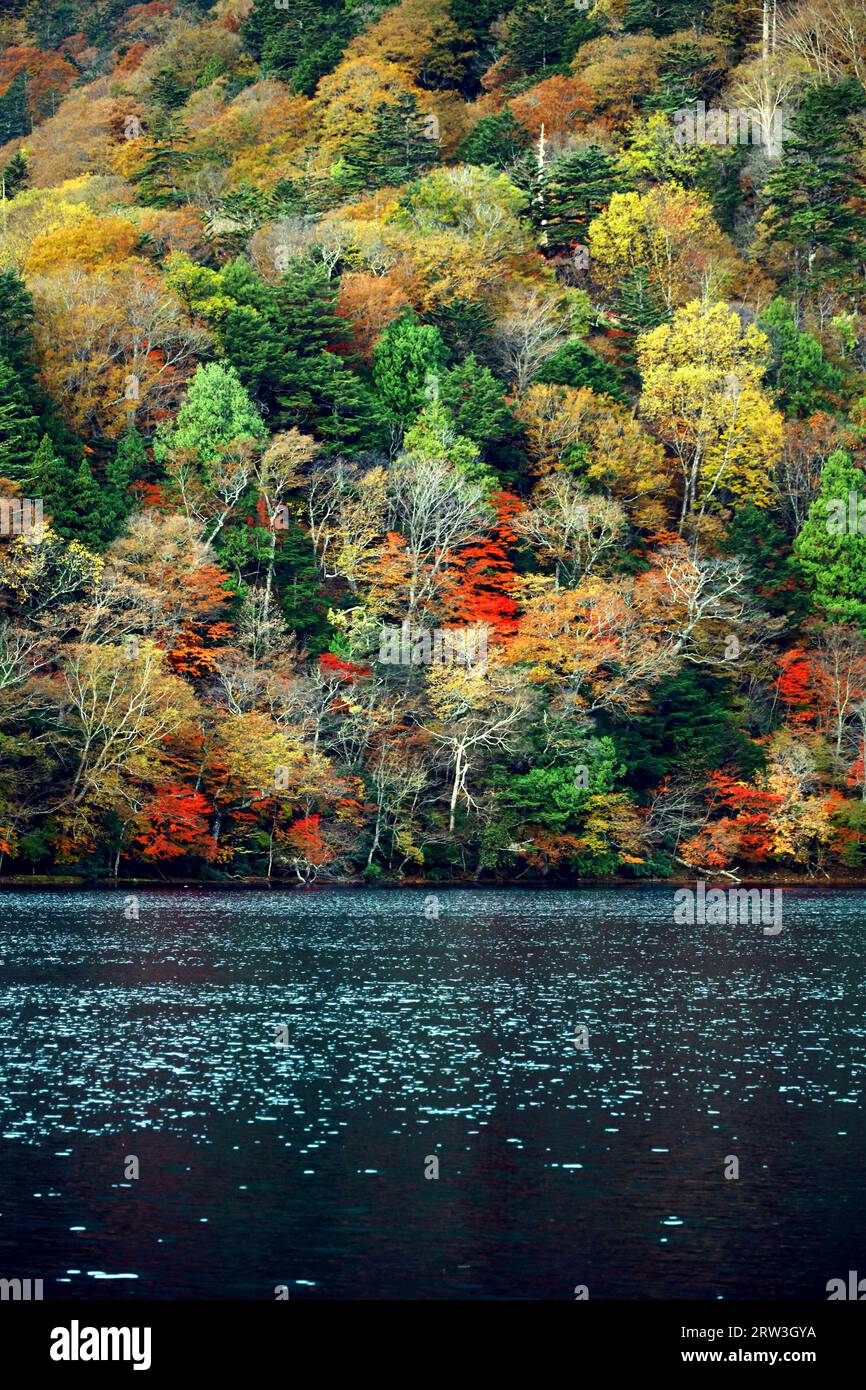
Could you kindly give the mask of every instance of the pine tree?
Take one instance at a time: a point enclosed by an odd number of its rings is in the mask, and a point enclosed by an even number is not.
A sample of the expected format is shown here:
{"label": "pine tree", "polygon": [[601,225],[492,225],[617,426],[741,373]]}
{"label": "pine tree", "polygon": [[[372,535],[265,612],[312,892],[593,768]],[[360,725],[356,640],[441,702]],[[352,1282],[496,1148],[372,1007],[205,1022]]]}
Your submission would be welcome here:
{"label": "pine tree", "polygon": [[437,389],[435,382],[445,365],[447,353],[440,333],[434,326],[421,324],[412,310],[403,313],[386,328],[375,348],[373,367],[373,380],[384,419],[397,431],[408,427]]}
{"label": "pine tree", "polygon": [[290,518],[289,525],[280,534],[275,578],[283,615],[290,627],[303,642],[306,649],[314,654],[327,650],[332,632],[328,620],[328,607],[314,548],[308,532]]}
{"label": "pine tree", "polygon": [[350,193],[369,188],[404,185],[420,176],[436,162],[439,146],[427,133],[427,118],[419,112],[414,94],[404,93],[393,103],[380,103],[374,110],[372,129],[354,140],[344,156],[339,180]]}
{"label": "pine tree", "polygon": [[185,128],[175,116],[168,115],[155,122],[150,136],[151,150],[135,177],[144,200],[157,207],[166,207],[183,201],[178,186],[179,179],[192,162],[192,156],[188,149],[190,138]]}
{"label": "pine tree", "polygon": [[584,243],[590,221],[607,206],[613,193],[625,191],[628,186],[618,172],[614,159],[595,145],[559,156],[548,165],[542,177],[542,202],[536,205],[543,210],[547,247],[552,248],[567,248],[575,242]]}
{"label": "pine tree", "polygon": [[476,165],[490,165],[506,170],[518,160],[531,143],[531,136],[515,118],[510,108],[505,107],[502,111],[481,119],[458,147],[456,157],[459,162]]}
{"label": "pine tree", "polygon": [[620,356],[623,366],[633,375],[636,371],[636,355],[635,346],[637,337],[664,322],[670,316],[659,295],[650,282],[648,272],[645,267],[638,267],[621,285],[617,299],[617,305],[620,330],[623,339],[620,349]]}
{"label": "pine tree", "polygon": [[866,256],[866,216],[863,211],[866,183],[859,161],[859,141],[849,119],[866,106],[866,94],[858,82],[850,80],[811,88],[790,125],[790,137],[784,141],[781,167],[769,177],[764,193],[770,204],[765,223],[772,237],[794,247],[794,281],[798,294],[828,281],[838,289],[860,293],[859,267]]}
{"label": "pine tree", "polygon": [[0,357],[4,358],[14,371],[28,398],[32,401],[36,388],[35,349],[32,328],[34,313],[32,298],[23,281],[14,269],[0,271]]}
{"label": "pine tree", "polygon": [[176,73],[171,68],[162,68],[152,77],[150,85],[150,98],[152,102],[166,112],[175,111],[185,105],[190,96],[191,88],[180,81]]}
{"label": "pine tree", "polygon": [[149,460],[144,440],[134,425],[118,443],[114,456],[107,466],[106,475],[115,521],[115,531],[119,531],[136,504],[130,490],[132,484],[146,480],[149,469]]}
{"label": "pine tree", "polygon": [[350,455],[368,449],[375,449],[385,442],[381,423],[376,414],[376,403],[366,385],[336,354],[323,350],[315,354],[283,359],[283,383],[278,391],[274,423],[282,427],[295,425],[304,432],[313,434],[324,442],[328,451]]}
{"label": "pine tree", "polygon": [[99,486],[86,459],[83,455],[74,478],[69,508],[70,512],[69,530],[72,539],[79,540],[87,549],[97,552],[101,550],[108,538],[114,534],[116,515],[111,495]]}
{"label": "pine tree", "polygon": [[28,466],[23,482],[28,494],[42,499],[46,518],[50,518],[54,530],[66,539],[73,539],[75,516],[73,502],[77,468],[56,451],[48,435],[44,434]]}
{"label": "pine tree", "polygon": [[539,74],[543,77],[549,69],[565,67],[575,55],[579,46],[599,32],[582,11],[570,4],[556,3],[552,0],[519,0],[509,17],[506,43],[509,60],[526,74]]}
{"label": "pine tree", "polygon": [[342,5],[323,5],[320,0],[294,0],[284,8],[277,8],[272,0],[256,0],[244,24],[243,32],[246,45],[265,71],[279,74],[296,91],[312,96],[320,79],[337,66],[355,30],[355,19]]}
{"label": "pine tree", "polygon": [[505,388],[487,367],[480,364],[471,353],[461,362],[442,373],[439,393],[442,404],[448,408],[457,434],[467,438],[480,446],[484,460],[496,468],[504,481],[512,481],[519,471],[523,458],[521,446],[524,435],[524,428],[507,402]]}
{"label": "pine tree", "polygon": [[727,548],[741,557],[751,577],[752,586],[760,601],[761,607],[772,614],[782,614],[794,624],[799,624],[807,615],[810,604],[797,565],[791,554],[790,539],[785,531],[768,511],[757,507],[750,500],[736,512],[728,528]]}
{"label": "pine tree", "polygon": [[535,377],[536,382],[566,386],[577,389],[587,387],[599,394],[605,394],[622,403],[626,402],[627,396],[623,379],[615,367],[578,339],[573,339],[548,358]]}
{"label": "pine tree", "polygon": [[858,622],[866,629],[866,476],[842,450],[837,450],[828,458],[821,476],[820,493],[811,506],[793,547],[800,569],[808,582],[816,605],[834,622]]}
{"label": "pine tree", "polygon": [[352,453],[364,445],[365,430],[369,435],[365,447],[376,447],[380,433],[368,387],[351,370],[348,361],[331,350],[346,344],[347,322],[335,312],[336,288],[322,263],[303,255],[291,260],[277,286],[267,285],[243,257],[232,262],[221,272],[221,293],[233,306],[224,312],[218,327],[226,357],[249,392],[253,393],[267,413],[271,428],[295,426],[317,435],[329,447]]}
{"label": "pine tree", "polygon": [[665,51],[659,71],[658,83],[654,92],[645,99],[643,105],[646,110],[662,110],[669,115],[704,98],[710,99],[717,90],[723,70],[714,56],[710,55],[694,41],[672,43]]}
{"label": "pine tree", "polygon": [[26,73],[22,71],[15,76],[7,89],[0,98],[0,146],[8,141],[29,134],[32,128],[27,99]]}
{"label": "pine tree", "polygon": [[274,303],[281,330],[281,345],[284,351],[305,352],[309,354],[337,343],[345,339],[345,324],[335,312],[337,286],[329,280],[326,268],[321,264],[307,257],[298,257],[290,262],[276,289]]}
{"label": "pine tree", "polygon": [[431,311],[431,319],[440,332],[447,348],[454,357],[460,359],[472,353],[480,355],[489,350],[495,319],[488,305],[482,301],[456,298],[440,305]]}
{"label": "pine tree", "polygon": [[38,422],[32,410],[18,375],[7,359],[0,357],[0,475],[15,480],[23,480],[37,445],[38,435]]}
{"label": "pine tree", "polygon": [[197,369],[174,421],[159,427],[154,443],[154,458],[161,464],[171,455],[184,455],[195,461],[202,471],[203,482],[208,480],[208,466],[220,458],[226,446],[241,438],[258,440],[262,444],[268,435],[261,416],[233,367],[218,363],[201,364]]}
{"label": "pine tree", "polygon": [[758,326],[769,338],[773,352],[769,376],[778,393],[778,403],[790,414],[806,417],[819,410],[831,408],[838,403],[837,395],[842,383],[842,374],[826,360],[822,346],[813,335],[797,329],[791,304],[777,296],[758,319]]}
{"label": "pine tree", "polygon": [[0,178],[6,198],[10,199],[27,187],[30,178],[27,157],[19,150],[0,173]]}
{"label": "pine tree", "polygon": [[660,37],[694,28],[701,29],[713,7],[712,0],[668,0],[662,5],[656,0],[629,0],[619,24],[625,32],[631,33],[647,30],[656,36]]}
{"label": "pine tree", "polygon": [[450,0],[449,10],[452,17],[461,29],[474,35],[479,42],[484,38],[493,21],[513,8],[513,0]]}

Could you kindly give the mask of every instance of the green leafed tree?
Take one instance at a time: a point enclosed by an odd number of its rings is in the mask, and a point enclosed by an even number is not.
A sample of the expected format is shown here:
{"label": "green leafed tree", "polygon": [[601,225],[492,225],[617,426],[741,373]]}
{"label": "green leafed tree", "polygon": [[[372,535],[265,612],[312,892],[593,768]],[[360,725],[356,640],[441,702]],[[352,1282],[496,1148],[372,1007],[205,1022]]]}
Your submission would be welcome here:
{"label": "green leafed tree", "polygon": [[109,486],[116,519],[116,529],[120,529],[135,505],[135,499],[130,490],[134,483],[144,481],[147,477],[150,465],[145,441],[134,426],[119,441],[113,458],[106,467],[106,478]]}
{"label": "green leafed tree", "polygon": [[[66,540],[77,539],[80,517],[75,500],[75,491],[80,460],[74,464],[62,453],[56,450],[48,435],[44,433],[30,462],[23,480],[27,494],[42,499],[46,519],[50,518],[53,529]],[[88,484],[85,492],[91,492]]]}
{"label": "green leafed tree", "polygon": [[189,149],[190,137],[177,115],[167,114],[155,122],[150,135],[151,150],[135,177],[142,199],[156,207],[167,207],[177,205],[185,200],[180,186],[183,175],[192,163],[192,156]]}
{"label": "green leafed tree", "polygon": [[496,468],[505,481],[511,481],[519,470],[523,459],[524,428],[506,400],[504,386],[487,367],[480,364],[474,355],[470,355],[442,373],[439,385],[439,398],[450,413],[456,431],[479,446],[484,460]]}
{"label": "green leafed tree", "polygon": [[242,439],[263,443],[268,436],[262,418],[234,368],[220,363],[210,363],[198,367],[174,422],[159,428],[154,444],[154,457],[162,464],[170,455],[188,458],[205,468],[218,460],[228,445]]}
{"label": "green leafed tree", "polygon": [[543,215],[548,247],[565,249],[575,242],[583,243],[590,221],[607,206],[613,193],[625,191],[627,186],[610,155],[595,145],[583,149],[566,153],[555,158],[546,169],[541,184],[542,200],[536,205],[538,218]]}
{"label": "green leafed tree", "polygon": [[31,123],[27,99],[26,74],[22,71],[16,75],[0,98],[0,144],[4,144],[8,141],[29,134],[31,129]]}
{"label": "green leafed tree", "polygon": [[866,629],[866,476],[843,450],[836,450],[827,460],[821,478],[820,492],[811,505],[805,521],[795,540],[793,549],[800,568],[809,586],[815,604],[833,622],[858,622]]}
{"label": "green leafed tree", "polygon": [[10,269],[0,272],[0,356],[9,364],[31,400],[36,387],[35,351],[32,330],[34,315],[32,299],[24,283],[16,271]]}
{"label": "green leafed tree", "polygon": [[73,479],[72,491],[67,504],[69,517],[67,534],[94,552],[99,552],[116,531],[116,516],[115,499],[111,491],[101,487],[94,477],[87,461],[83,456]]}
{"label": "green leafed tree", "polygon": [[291,4],[277,7],[272,0],[256,0],[243,26],[244,41],[265,72],[278,74],[296,91],[312,95],[320,78],[335,69],[355,29],[355,22],[349,8],[338,0],[323,5],[320,0],[291,0]]}
{"label": "green leafed tree", "polygon": [[579,46],[599,32],[589,20],[585,11],[576,7],[573,3],[563,3],[559,0],[518,0],[508,20],[505,44],[507,55],[511,62],[524,73],[545,75],[551,69],[564,69],[575,55]]}
{"label": "green leafed tree", "polygon": [[627,400],[624,382],[618,370],[579,339],[572,339],[544,362],[535,380],[542,383],[567,386],[573,388],[588,387],[598,394],[605,394],[622,403]]}
{"label": "green leafed tree", "polygon": [[858,288],[866,251],[866,180],[859,157],[860,142],[852,119],[866,108],[866,94],[858,82],[852,80],[812,87],[790,123],[790,137],[784,141],[781,165],[768,179],[764,192],[770,204],[764,223],[771,238],[793,247],[793,280],[800,294],[828,282],[841,290]]}
{"label": "green leafed tree", "polygon": [[530,135],[514,116],[510,108],[505,107],[502,111],[482,118],[462,141],[457,150],[456,156],[459,162],[476,165],[488,165],[507,170],[519,159],[531,143]]}
{"label": "green leafed tree", "polygon": [[772,301],[758,321],[758,325],[770,340],[773,352],[769,375],[778,392],[778,402],[788,414],[804,417],[838,405],[838,393],[842,384],[842,374],[826,358],[820,343],[812,334],[800,331],[797,327],[792,306],[784,298],[778,297]]}
{"label": "green leafed tree", "polygon": [[395,187],[408,183],[433,166],[437,159],[438,145],[428,132],[428,119],[419,111],[415,95],[405,92],[393,103],[380,103],[373,113],[371,128],[353,141],[343,157],[339,172],[339,182],[350,192],[360,192],[366,188]]}
{"label": "green leafed tree", "polygon": [[24,190],[29,185],[30,173],[27,157],[19,150],[5,166],[0,174],[0,180],[3,193],[7,199],[11,199],[18,193]]}
{"label": "green leafed tree", "polygon": [[442,336],[434,326],[421,324],[414,313],[410,310],[403,313],[386,328],[376,346],[373,364],[373,380],[383,418],[398,431],[407,428],[427,402],[434,398],[438,390],[438,378],[446,364],[447,352]]}
{"label": "green leafed tree", "polygon": [[33,413],[25,391],[17,374],[7,359],[0,357],[0,475],[18,481],[24,478],[38,442],[38,422]]}

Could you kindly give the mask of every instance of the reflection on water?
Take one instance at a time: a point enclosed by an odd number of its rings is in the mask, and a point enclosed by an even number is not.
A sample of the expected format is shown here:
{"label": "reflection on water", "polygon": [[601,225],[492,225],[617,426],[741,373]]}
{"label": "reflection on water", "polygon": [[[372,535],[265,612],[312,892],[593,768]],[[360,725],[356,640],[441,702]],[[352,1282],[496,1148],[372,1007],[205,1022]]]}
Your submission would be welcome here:
{"label": "reflection on water", "polygon": [[[282,1283],[294,1298],[572,1298],[579,1283],[595,1298],[825,1298],[826,1280],[866,1266],[863,1089],[866,1031],[863,934],[866,894],[823,890],[785,892],[782,935],[769,938],[753,927],[675,927],[670,889],[569,891],[439,890],[439,920],[425,917],[426,891],[143,892],[139,922],[125,920],[123,892],[4,894],[0,901],[0,1277],[43,1277],[46,1298],[271,1298]],[[738,1157],[740,1180],[724,1179],[729,1156]]]}

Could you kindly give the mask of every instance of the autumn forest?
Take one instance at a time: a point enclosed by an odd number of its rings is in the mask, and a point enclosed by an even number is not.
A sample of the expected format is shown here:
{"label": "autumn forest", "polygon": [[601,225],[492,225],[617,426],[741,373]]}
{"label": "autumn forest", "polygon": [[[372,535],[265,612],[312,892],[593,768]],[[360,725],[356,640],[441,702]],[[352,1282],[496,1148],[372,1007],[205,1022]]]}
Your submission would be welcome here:
{"label": "autumn forest", "polygon": [[216,0],[4,0],[0,33],[0,875],[7,882],[120,879],[369,883],[680,878],[863,878],[866,815],[866,0]]}

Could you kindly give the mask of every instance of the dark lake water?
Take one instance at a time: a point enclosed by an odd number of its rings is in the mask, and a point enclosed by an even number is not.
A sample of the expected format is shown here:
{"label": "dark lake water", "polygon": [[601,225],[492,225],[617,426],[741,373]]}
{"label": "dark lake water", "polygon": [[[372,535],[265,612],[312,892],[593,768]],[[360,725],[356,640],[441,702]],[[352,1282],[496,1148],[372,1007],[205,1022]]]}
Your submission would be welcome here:
{"label": "dark lake water", "polygon": [[[826,1281],[866,1267],[866,1156],[863,1091],[866,1068],[866,894],[844,891],[786,891],[782,933],[765,936],[757,926],[675,926],[672,889],[568,891],[438,890],[439,916],[427,891],[142,892],[139,921],[126,920],[124,892],[0,894],[0,1277],[43,1278],[45,1299],[272,1299],[281,1284],[293,1299],[573,1299],[580,1284],[595,1298],[826,1298]],[[588,1028],[588,1048],[575,1045],[579,1026]]]}

